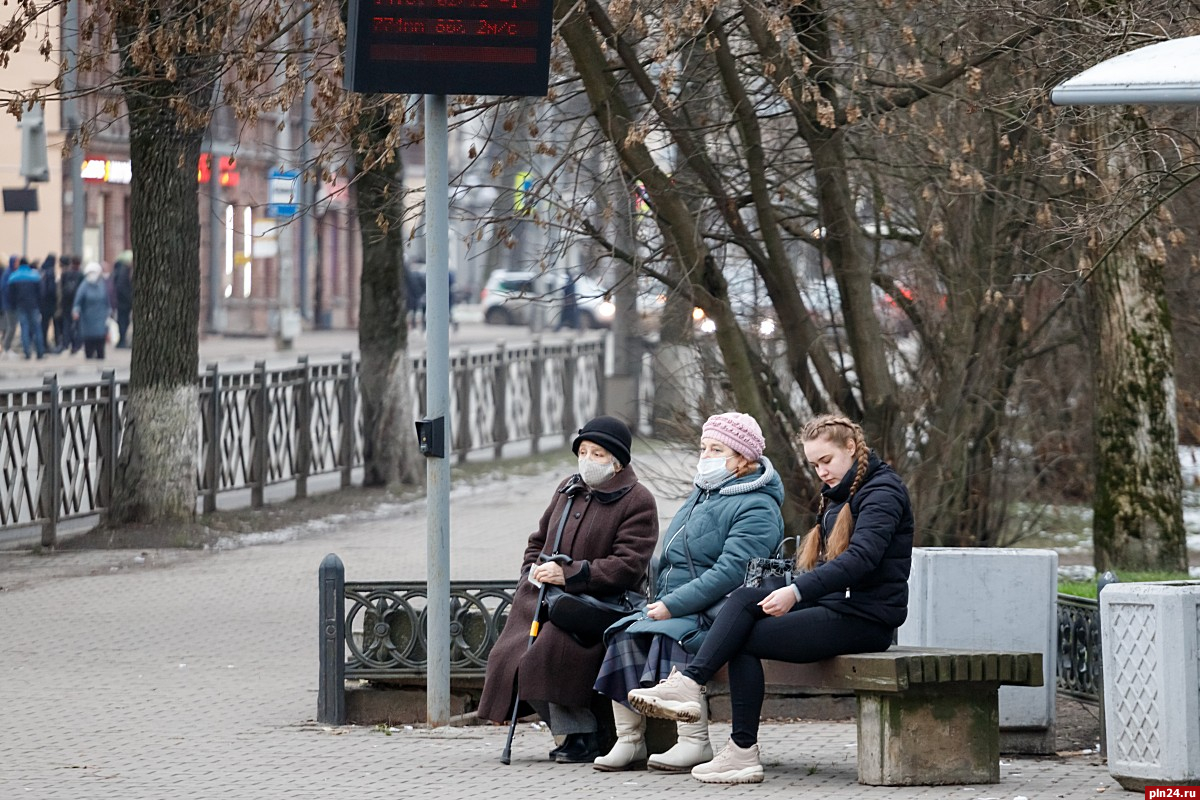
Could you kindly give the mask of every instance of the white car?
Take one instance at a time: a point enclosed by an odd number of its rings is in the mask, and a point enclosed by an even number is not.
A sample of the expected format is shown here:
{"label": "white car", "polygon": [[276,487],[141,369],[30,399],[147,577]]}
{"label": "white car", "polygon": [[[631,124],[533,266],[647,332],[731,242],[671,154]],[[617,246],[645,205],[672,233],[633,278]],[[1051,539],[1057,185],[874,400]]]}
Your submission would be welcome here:
{"label": "white car", "polygon": [[[567,276],[552,272],[540,274],[528,271],[497,270],[490,275],[481,295],[485,323],[508,325],[530,325],[536,311],[544,313],[543,324],[549,328],[557,327],[561,317],[563,305],[563,286]],[[616,307],[608,297],[608,291],[588,276],[578,275],[575,280],[576,301],[580,328],[586,329],[611,326]]]}

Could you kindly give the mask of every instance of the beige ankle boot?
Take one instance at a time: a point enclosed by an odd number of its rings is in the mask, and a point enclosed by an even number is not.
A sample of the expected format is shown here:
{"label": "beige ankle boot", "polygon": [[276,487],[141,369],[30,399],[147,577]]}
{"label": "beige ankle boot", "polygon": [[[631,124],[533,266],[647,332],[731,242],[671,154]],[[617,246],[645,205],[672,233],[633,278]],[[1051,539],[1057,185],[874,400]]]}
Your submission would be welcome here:
{"label": "beige ankle boot", "polygon": [[617,741],[609,753],[594,760],[594,769],[602,771],[620,771],[645,768],[647,753],[644,739],[645,725],[645,717],[622,704],[613,701],[613,713],[617,737]]}
{"label": "beige ankle boot", "polygon": [[693,767],[712,760],[713,753],[708,734],[708,711],[707,702],[702,699],[699,705],[700,711],[699,719],[695,722],[677,722],[677,743],[664,753],[651,756],[647,762],[650,769],[668,772],[689,772]]}

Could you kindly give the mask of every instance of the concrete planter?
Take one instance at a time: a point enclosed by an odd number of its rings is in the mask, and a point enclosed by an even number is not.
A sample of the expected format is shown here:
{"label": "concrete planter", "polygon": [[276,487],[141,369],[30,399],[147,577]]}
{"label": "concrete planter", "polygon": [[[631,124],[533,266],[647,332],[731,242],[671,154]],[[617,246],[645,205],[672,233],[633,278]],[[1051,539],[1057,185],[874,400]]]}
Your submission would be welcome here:
{"label": "concrete planter", "polygon": [[1125,789],[1142,792],[1148,784],[1200,784],[1200,586],[1197,582],[1110,584],[1100,595],[1106,728],[1109,771]]}
{"label": "concrete planter", "polygon": [[981,650],[1043,652],[1043,685],[1039,687],[1000,687],[999,698],[1000,747],[1003,752],[1043,754],[1055,752],[1055,659],[1057,651],[1056,609],[1058,555],[1053,550],[1020,548],[914,548],[908,618],[898,633],[898,644],[921,647],[945,647]]}

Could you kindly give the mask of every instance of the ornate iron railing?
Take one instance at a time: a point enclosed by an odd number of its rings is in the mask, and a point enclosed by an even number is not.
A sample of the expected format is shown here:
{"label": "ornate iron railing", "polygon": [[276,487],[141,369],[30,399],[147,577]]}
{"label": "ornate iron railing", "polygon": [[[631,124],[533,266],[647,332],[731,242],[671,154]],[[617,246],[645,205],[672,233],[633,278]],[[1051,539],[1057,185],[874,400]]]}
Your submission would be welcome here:
{"label": "ornate iron railing", "polygon": [[[199,377],[197,493],[205,513],[215,510],[220,493],[249,489],[252,506],[262,506],[266,487],[292,482],[296,496],[306,496],[311,476],[339,473],[342,487],[351,485],[353,470],[363,464],[359,363],[350,353],[332,362],[314,362],[302,357],[296,364],[269,370],[264,362],[236,372],[211,365]],[[41,526],[42,546],[53,547],[61,521],[102,513],[111,500],[124,429],[123,421],[128,385],[109,370],[96,381],[61,385],[54,375],[37,387],[0,391],[0,530]],[[543,346],[537,339],[527,346],[459,352],[451,358],[452,451],[461,463],[472,452],[489,451],[499,459],[508,444],[525,441],[536,454],[543,436],[570,436],[586,419],[598,413],[604,378],[604,339],[597,337],[577,342]],[[412,359],[410,385],[419,401],[415,416],[424,416],[425,359],[421,355]]]}
{"label": "ornate iron railing", "polygon": [[[425,682],[427,662],[427,585],[422,582],[346,582],[343,562],[332,553],[324,559],[319,569],[320,647],[320,671],[318,701],[318,721],[340,725],[346,718],[345,679]],[[507,620],[515,589],[514,581],[450,582],[451,634],[450,670],[453,678],[482,679],[489,655]]]}
{"label": "ornate iron railing", "polygon": [[1057,691],[1095,701],[1101,701],[1103,687],[1100,613],[1098,601],[1091,599],[1059,594],[1057,604],[1058,636],[1058,650],[1056,662]]}
{"label": "ornate iron railing", "polygon": [[[427,661],[426,616],[426,585],[422,583],[345,583],[346,606],[344,639],[347,656],[344,676],[353,679],[424,678]],[[451,582],[451,671],[457,676],[483,676],[489,654],[506,622],[514,588],[513,582]]]}

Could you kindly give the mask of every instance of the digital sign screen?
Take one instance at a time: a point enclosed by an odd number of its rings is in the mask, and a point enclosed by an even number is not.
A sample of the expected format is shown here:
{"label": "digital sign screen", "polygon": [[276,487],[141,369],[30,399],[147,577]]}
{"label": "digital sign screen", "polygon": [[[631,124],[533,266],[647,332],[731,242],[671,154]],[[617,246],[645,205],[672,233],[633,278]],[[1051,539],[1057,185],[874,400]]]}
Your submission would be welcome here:
{"label": "digital sign screen", "polygon": [[345,88],[357,92],[542,96],[547,94],[553,0],[350,0],[345,75]]}

